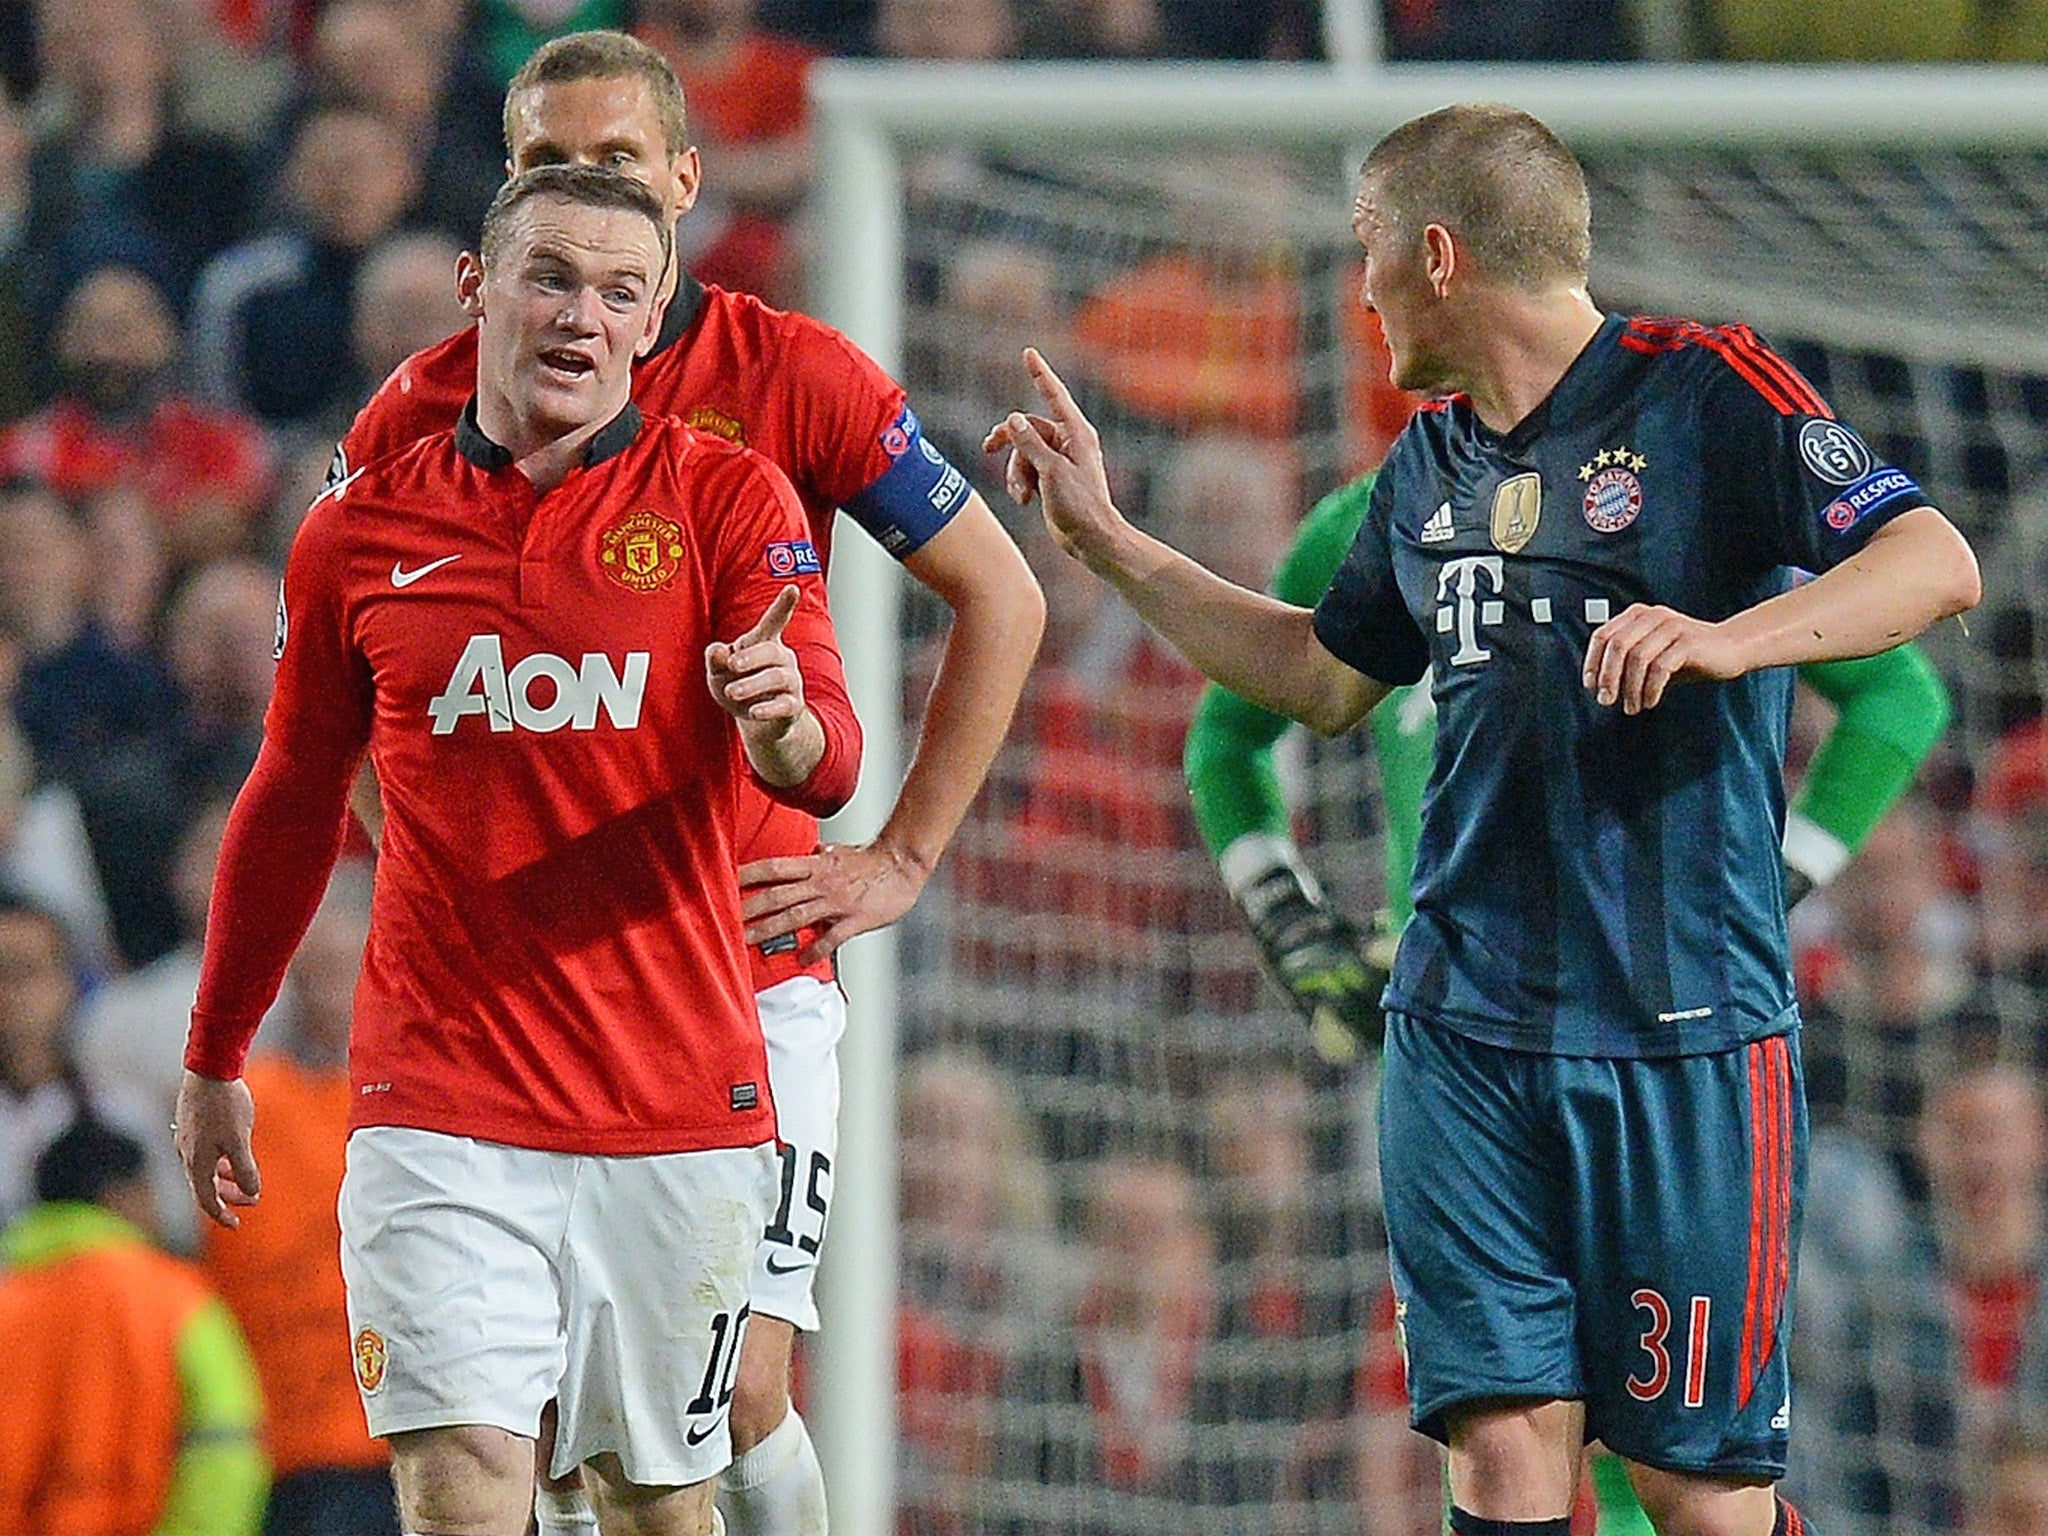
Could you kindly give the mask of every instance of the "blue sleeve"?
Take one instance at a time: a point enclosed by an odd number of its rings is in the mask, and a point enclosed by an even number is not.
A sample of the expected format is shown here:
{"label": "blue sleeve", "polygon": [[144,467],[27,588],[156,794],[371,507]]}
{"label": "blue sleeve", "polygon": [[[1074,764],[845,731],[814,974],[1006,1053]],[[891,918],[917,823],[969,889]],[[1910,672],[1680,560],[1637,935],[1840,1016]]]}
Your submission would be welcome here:
{"label": "blue sleeve", "polygon": [[1394,685],[1412,684],[1421,678],[1429,663],[1428,644],[1405,603],[1393,564],[1391,521],[1398,475],[1391,459],[1376,481],[1360,530],[1314,613],[1314,631],[1321,644],[1336,658],[1372,679]]}
{"label": "blue sleeve", "polygon": [[1773,399],[1734,369],[1726,369],[1709,390],[1706,438],[1727,469],[1722,483],[1739,488],[1748,548],[1772,563],[1816,573],[1826,571],[1856,553],[1890,519],[1929,503],[1925,493],[1907,472],[1882,461],[1855,430],[1835,417],[1810,385],[1795,400]]}
{"label": "blue sleeve", "polygon": [[842,509],[896,558],[904,559],[928,542],[962,509],[972,491],[965,477],[923,434],[915,412],[906,404],[896,422],[883,436],[883,446],[894,462],[876,480],[847,500]]}

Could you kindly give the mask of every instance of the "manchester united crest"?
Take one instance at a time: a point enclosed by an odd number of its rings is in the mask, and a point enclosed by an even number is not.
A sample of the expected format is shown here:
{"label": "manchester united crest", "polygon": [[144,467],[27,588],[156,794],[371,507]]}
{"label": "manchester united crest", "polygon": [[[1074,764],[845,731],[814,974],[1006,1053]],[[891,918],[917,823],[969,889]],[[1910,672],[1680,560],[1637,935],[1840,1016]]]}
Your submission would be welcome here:
{"label": "manchester united crest", "polygon": [[353,1358],[355,1373],[361,1391],[365,1394],[375,1394],[383,1387],[386,1378],[387,1348],[385,1338],[373,1328],[364,1327],[356,1333],[353,1343]]}
{"label": "manchester united crest", "polygon": [[1603,535],[1618,532],[1633,524],[1641,510],[1643,498],[1639,475],[1646,467],[1646,458],[1623,447],[1599,450],[1593,461],[1580,467],[1579,476],[1586,485],[1583,501],[1583,512],[1589,526]]}
{"label": "manchester united crest", "polygon": [[679,525],[653,512],[644,510],[630,513],[612,524],[600,540],[599,563],[605,574],[620,585],[634,592],[652,592],[665,586],[678,574],[684,550]]}
{"label": "manchester united crest", "polygon": [[1492,505],[1490,523],[1491,538],[1495,547],[1508,554],[1518,554],[1535,536],[1541,517],[1542,486],[1539,474],[1529,472],[1509,477],[1498,486]]}

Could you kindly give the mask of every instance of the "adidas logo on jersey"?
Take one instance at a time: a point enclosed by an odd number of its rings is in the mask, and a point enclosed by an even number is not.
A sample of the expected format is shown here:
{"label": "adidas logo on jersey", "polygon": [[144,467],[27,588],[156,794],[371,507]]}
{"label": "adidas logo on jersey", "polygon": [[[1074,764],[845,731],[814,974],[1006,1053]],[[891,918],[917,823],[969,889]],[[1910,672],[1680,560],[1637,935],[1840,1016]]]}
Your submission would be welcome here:
{"label": "adidas logo on jersey", "polygon": [[1427,544],[1447,542],[1456,537],[1450,501],[1446,500],[1423,524],[1420,534],[1420,542]]}
{"label": "adidas logo on jersey", "polygon": [[[566,726],[580,732],[594,729],[602,712],[616,729],[631,730],[638,726],[651,654],[642,650],[626,653],[623,676],[603,653],[584,653],[579,667],[556,655],[539,652],[521,659],[507,672],[499,635],[476,635],[468,641],[444,690],[428,703],[433,735],[449,735],[466,715],[483,714],[494,733],[524,729],[547,734]],[[535,689],[544,678],[548,686]]]}

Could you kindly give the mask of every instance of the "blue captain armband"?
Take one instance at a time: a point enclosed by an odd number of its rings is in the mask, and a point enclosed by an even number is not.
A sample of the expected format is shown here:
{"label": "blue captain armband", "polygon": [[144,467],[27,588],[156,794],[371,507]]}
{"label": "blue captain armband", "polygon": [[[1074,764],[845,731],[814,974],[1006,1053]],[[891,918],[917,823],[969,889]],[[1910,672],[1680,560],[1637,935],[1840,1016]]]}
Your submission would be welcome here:
{"label": "blue captain armband", "polygon": [[906,403],[897,420],[882,434],[882,446],[895,461],[881,476],[846,502],[842,509],[879,542],[888,553],[901,561],[923,546],[961,510],[972,492],[964,474],[948,462],[943,453],[924,437],[916,415]]}

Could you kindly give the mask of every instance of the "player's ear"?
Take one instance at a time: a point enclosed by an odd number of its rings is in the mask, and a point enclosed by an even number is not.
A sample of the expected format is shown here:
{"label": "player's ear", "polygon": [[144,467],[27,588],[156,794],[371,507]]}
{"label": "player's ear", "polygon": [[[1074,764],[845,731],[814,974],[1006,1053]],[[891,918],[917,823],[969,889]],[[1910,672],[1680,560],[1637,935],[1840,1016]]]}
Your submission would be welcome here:
{"label": "player's ear", "polygon": [[483,313],[482,293],[484,272],[480,256],[470,251],[464,251],[459,255],[456,265],[456,297],[465,314],[473,320],[480,319]]}
{"label": "player's ear", "polygon": [[1422,234],[1425,268],[1433,294],[1440,300],[1446,298],[1457,272],[1459,252],[1455,238],[1445,226],[1433,223],[1426,226]]}
{"label": "player's ear", "polygon": [[652,349],[659,337],[665,312],[671,299],[658,295],[651,304],[642,335],[635,344],[633,356],[637,359],[646,357]]}
{"label": "player's ear", "polygon": [[701,162],[696,146],[690,146],[670,159],[670,170],[675,189],[670,212],[672,219],[681,217],[693,207],[701,188]]}

